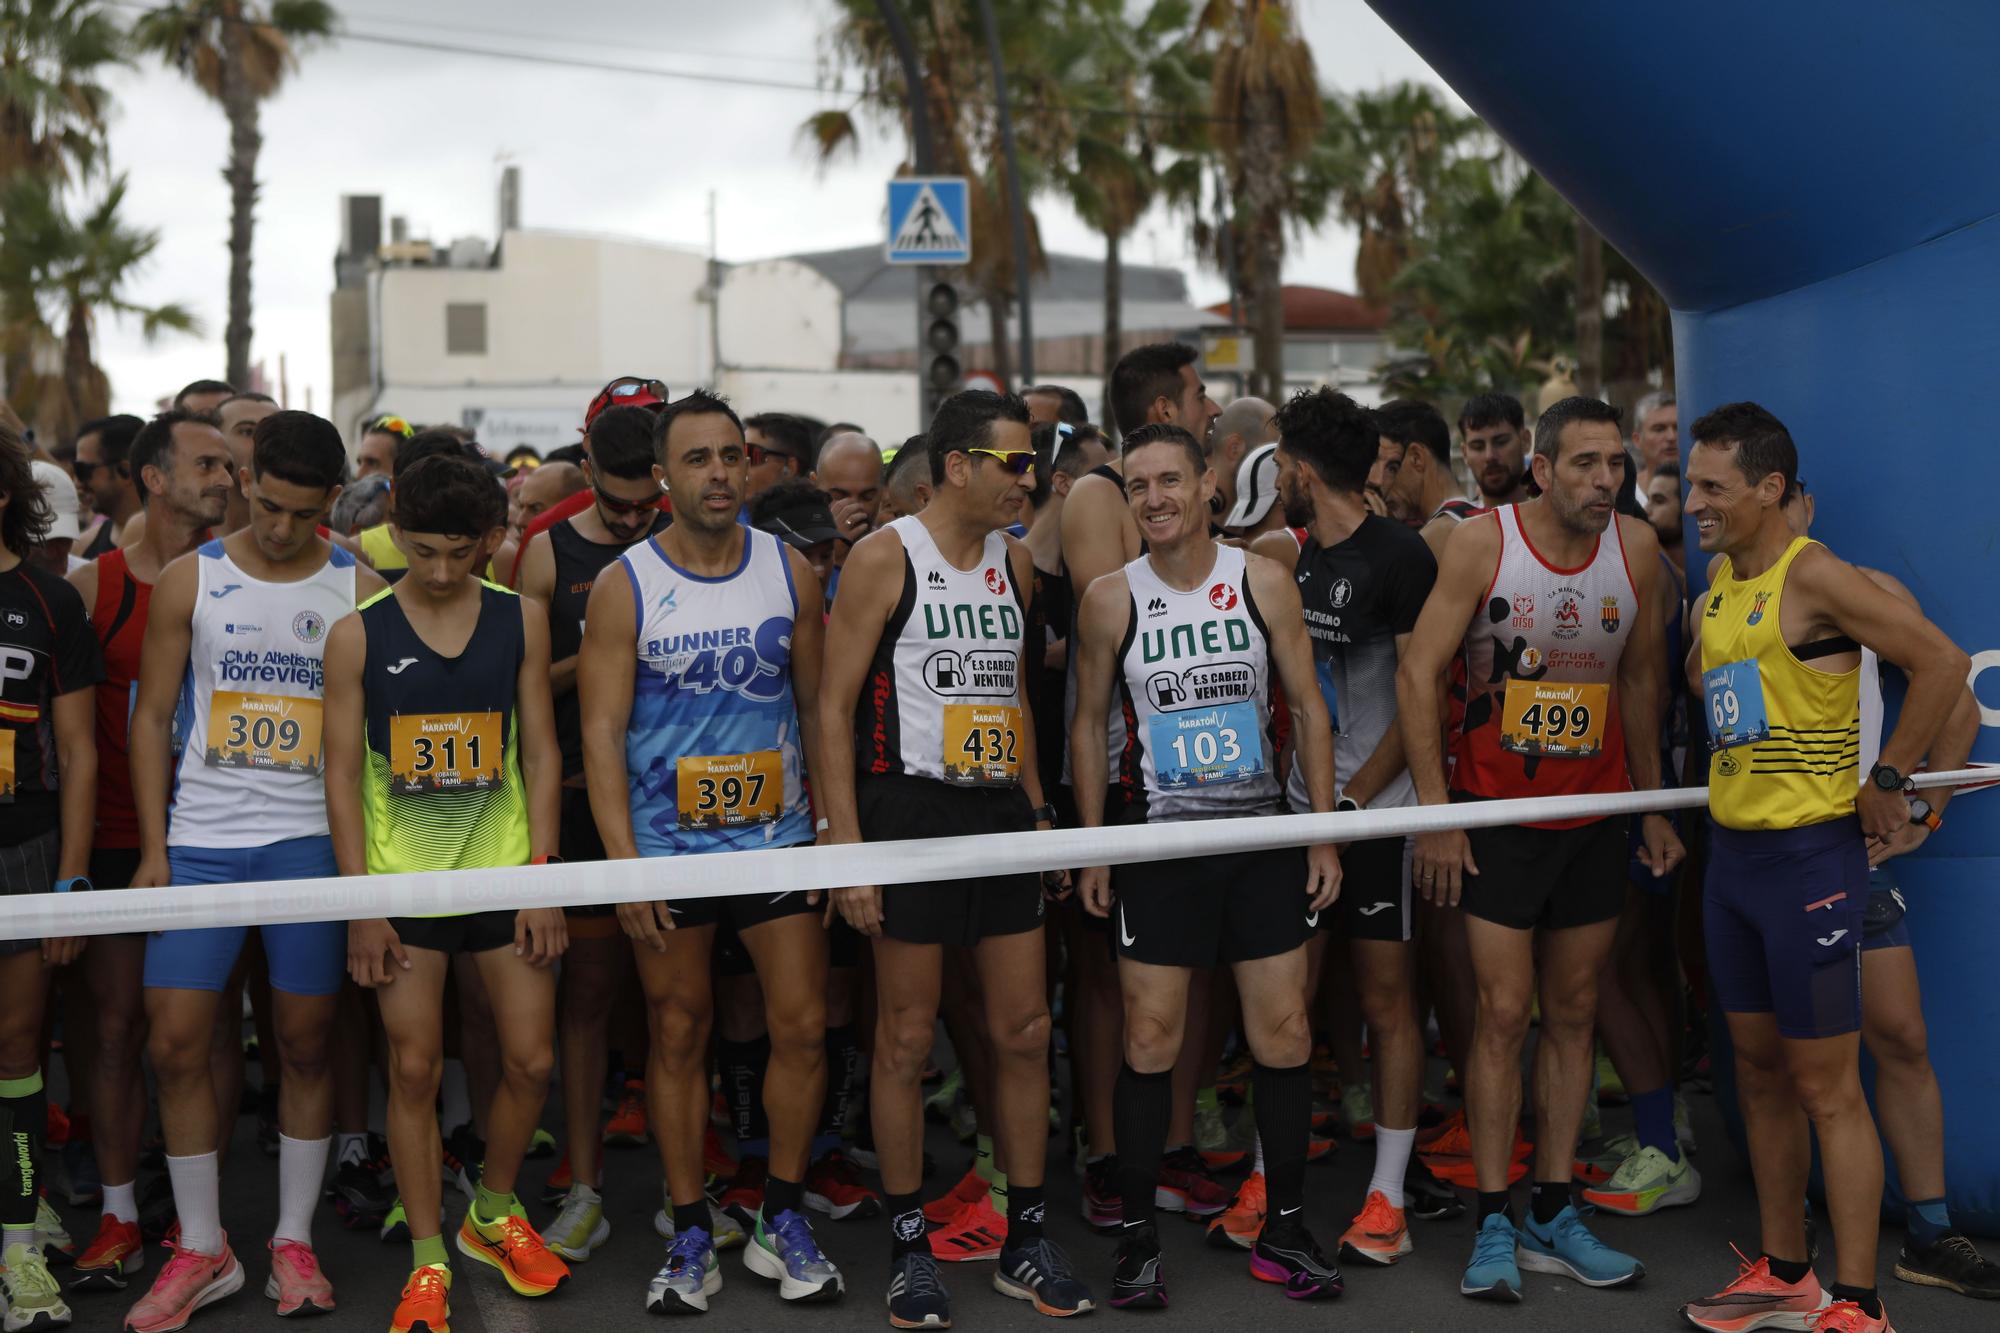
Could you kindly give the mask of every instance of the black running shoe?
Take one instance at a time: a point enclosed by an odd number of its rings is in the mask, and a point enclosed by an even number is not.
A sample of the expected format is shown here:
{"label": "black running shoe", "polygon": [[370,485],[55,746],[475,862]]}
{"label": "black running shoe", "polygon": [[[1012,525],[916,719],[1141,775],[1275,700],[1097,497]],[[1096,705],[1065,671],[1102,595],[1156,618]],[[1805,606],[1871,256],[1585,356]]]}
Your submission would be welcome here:
{"label": "black running shoe", "polygon": [[1032,1302],[1039,1313],[1058,1318],[1087,1313],[1096,1308],[1089,1289],[1075,1274],[1065,1254],[1052,1242],[1042,1237],[1017,1245],[1002,1245],[992,1283],[997,1291],[1012,1298]]}
{"label": "black running shoe", "polygon": [[949,1298],[937,1260],[927,1252],[911,1252],[893,1263],[887,1299],[890,1326],[900,1329],[951,1328]]}
{"label": "black running shoe", "polygon": [[1409,1160],[1404,1182],[1405,1210],[1407,1216],[1415,1219],[1436,1220],[1452,1217],[1463,1211],[1465,1205],[1457,1191],[1434,1174],[1414,1153]]}
{"label": "black running shoe", "polygon": [[1345,1284],[1338,1270],[1327,1259],[1303,1224],[1295,1219],[1286,1219],[1271,1213],[1251,1253],[1250,1272],[1258,1280],[1282,1285],[1288,1297],[1300,1300],[1340,1296]]}
{"label": "black running shoe", "polygon": [[1982,1256],[1966,1236],[1953,1230],[1931,1245],[1923,1246],[1907,1241],[1894,1267],[1894,1274],[1904,1282],[1943,1288],[1963,1295],[1984,1299],[2000,1299],[2000,1266]]}
{"label": "black running shoe", "polygon": [[1157,1227],[1152,1224],[1123,1229],[1116,1253],[1113,1282],[1109,1301],[1112,1306],[1126,1309],[1164,1308],[1168,1305]]}

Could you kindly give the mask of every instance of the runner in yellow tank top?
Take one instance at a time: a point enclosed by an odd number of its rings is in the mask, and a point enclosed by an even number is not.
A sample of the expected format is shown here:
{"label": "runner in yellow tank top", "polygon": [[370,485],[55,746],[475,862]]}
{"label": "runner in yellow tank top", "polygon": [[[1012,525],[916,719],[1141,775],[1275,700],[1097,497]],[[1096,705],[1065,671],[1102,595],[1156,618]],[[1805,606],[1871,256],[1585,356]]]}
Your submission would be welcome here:
{"label": "runner in yellow tank top", "polygon": [[[1777,1321],[1847,1302],[1852,1308],[1822,1324],[1862,1333],[1887,1333],[1889,1325],[1874,1286],[1883,1171],[1880,1144],[1859,1081],[1860,943],[1867,892],[1868,840],[1889,838],[1909,821],[1903,774],[1925,754],[1961,695],[1968,657],[1916,611],[1817,543],[1795,536],[1782,507],[1798,486],[1796,447],[1781,421],[1756,404],[1736,402],[1695,422],[1686,508],[1704,551],[1725,557],[1700,605],[1688,675],[1706,716],[1712,760],[1710,794],[1712,849],[1704,898],[1704,930],[1710,970],[1736,1052],[1739,1093],[1759,1196],[1763,1255],[1722,1292],[1683,1308],[1698,1328],[1741,1328],[1750,1314]],[[1858,796],[1859,728],[1856,673],[1862,645],[1906,670],[1911,684],[1899,721]],[[1808,1263],[1801,1209],[1809,1165],[1809,1140],[1797,1130],[1802,1108],[1819,1136],[1837,1247],[1837,1279],[1828,1297]]]}

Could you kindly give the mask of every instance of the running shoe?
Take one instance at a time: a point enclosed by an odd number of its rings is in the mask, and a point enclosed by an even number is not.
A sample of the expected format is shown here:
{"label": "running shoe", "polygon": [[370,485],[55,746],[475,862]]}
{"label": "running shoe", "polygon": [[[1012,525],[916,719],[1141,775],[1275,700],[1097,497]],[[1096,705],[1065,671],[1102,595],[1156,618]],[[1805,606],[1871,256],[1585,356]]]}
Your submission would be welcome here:
{"label": "running shoe", "polygon": [[767,1223],[761,1215],[744,1253],[744,1264],[752,1273],[778,1283],[780,1299],[795,1302],[820,1302],[837,1300],[844,1292],[844,1278],[819,1248],[807,1217],[787,1208]]}
{"label": "running shoe", "polygon": [[1267,1201],[1266,1178],[1263,1173],[1253,1171],[1239,1187],[1228,1209],[1208,1222],[1205,1238],[1212,1247],[1249,1250],[1253,1248],[1264,1224]]}
{"label": "running shoe", "polygon": [[1084,1164],[1081,1202],[1084,1221],[1094,1229],[1103,1230],[1118,1228],[1122,1220],[1122,1199],[1117,1173],[1117,1159],[1114,1154]]}
{"label": "running shoe", "polygon": [[1091,1312],[1095,1307],[1088,1287],[1076,1277],[1067,1257],[1057,1245],[1045,1238],[1037,1238],[1017,1246],[1002,1246],[993,1278],[993,1287],[1002,1295],[1032,1303],[1037,1311],[1046,1316],[1062,1318]]}
{"label": "running shoe", "polygon": [[1340,1296],[1345,1287],[1340,1273],[1326,1258],[1298,1216],[1284,1218],[1268,1215],[1265,1225],[1251,1252],[1250,1273],[1257,1280],[1283,1285],[1287,1298],[1299,1300]]}
{"label": "running shoe", "polygon": [[1394,1264],[1414,1250],[1403,1209],[1392,1206],[1382,1192],[1371,1189],[1366,1198],[1363,1209],[1341,1239],[1339,1252],[1343,1259],[1386,1266]]}
{"label": "running shoe", "polygon": [[[1469,1130],[1462,1111],[1456,1113],[1440,1127],[1441,1132],[1428,1143],[1418,1146],[1417,1154],[1435,1166],[1462,1161],[1469,1163],[1473,1155]],[[1517,1125],[1511,1156],[1517,1162],[1525,1161],[1533,1155],[1533,1146],[1521,1133]]]}
{"label": "running shoe", "polygon": [[881,1212],[881,1195],[864,1182],[860,1170],[842,1150],[835,1147],[810,1165],[804,1185],[804,1200],[808,1208],[826,1215],[835,1221],[851,1217],[873,1217]]}
{"label": "running shoe", "polygon": [[[1423,1160],[1440,1181],[1459,1189],[1475,1191],[1479,1188],[1476,1167],[1470,1159],[1429,1158]],[[1528,1175],[1529,1161],[1517,1159],[1510,1162],[1507,1175],[1507,1185],[1516,1185]]]}
{"label": "running shoe", "polygon": [[47,1261],[63,1264],[70,1263],[74,1256],[74,1243],[62,1218],[48,1201],[46,1194],[38,1195],[35,1223],[35,1243]]}
{"label": "running shoe", "polygon": [[[1415,1150],[1419,1155],[1438,1151],[1441,1146],[1449,1146],[1452,1136],[1465,1133],[1465,1112],[1462,1107],[1455,1110],[1434,1125],[1419,1128],[1415,1143]],[[1456,1149],[1457,1155],[1470,1155],[1469,1137],[1462,1140],[1463,1146]]]}
{"label": "running shoe", "polygon": [[964,1087],[964,1076],[962,1070],[955,1068],[933,1090],[924,1096],[924,1111],[926,1118],[941,1124],[949,1124],[956,1104]]}
{"label": "running shoe", "polygon": [[310,1246],[299,1241],[274,1241],[267,1243],[271,1254],[271,1271],[264,1290],[265,1297],[275,1300],[278,1314],[284,1316],[330,1312],[335,1308],[333,1289]]}
{"label": "running shoe", "polygon": [[1820,1311],[1809,1326],[1816,1333],[1895,1333],[1889,1324],[1886,1308],[1878,1303],[1881,1313],[1870,1317],[1856,1302],[1842,1301],[1832,1304]]}
{"label": "running shoe", "polygon": [[2000,1266],[1982,1256],[1966,1235],[1953,1231],[1946,1233],[1934,1244],[1925,1247],[1907,1239],[1894,1267],[1895,1275],[1901,1280],[1914,1284],[1939,1287],[1964,1295],[1984,1299],[2000,1299]]}
{"label": "running shoe", "polygon": [[448,1266],[431,1264],[415,1267],[407,1280],[392,1318],[391,1333],[449,1333],[449,1292],[453,1276]]}
{"label": "running shoe", "polygon": [[611,1117],[607,1121],[602,1132],[602,1141],[606,1146],[627,1147],[643,1146],[648,1140],[648,1129],[643,1081],[628,1078]]}
{"label": "running shoe", "polygon": [[441,1171],[443,1183],[457,1188],[469,1201],[476,1196],[475,1186],[484,1160],[485,1145],[469,1123],[456,1127],[442,1140]]}
{"label": "running shoe", "polygon": [[1544,1225],[1531,1217],[1519,1228],[1517,1260],[1521,1269],[1569,1277],[1585,1285],[1598,1288],[1620,1286],[1635,1282],[1645,1276],[1642,1263],[1603,1244],[1589,1231],[1573,1205],[1566,1205],[1554,1220]]}
{"label": "running shoe", "polygon": [[1309,1133],[1306,1159],[1308,1164],[1317,1163],[1333,1155],[1337,1151],[1338,1141],[1330,1134]]}
{"label": "running shoe", "polygon": [[949,1329],[952,1325],[948,1295],[937,1260],[928,1252],[910,1252],[893,1261],[887,1297],[890,1325],[898,1329]]}
{"label": "running shoe", "polygon": [[146,1295],[126,1314],[123,1328],[130,1333],[167,1333],[185,1327],[195,1310],[223,1299],[241,1289],[244,1282],[244,1271],[224,1239],[220,1254],[203,1254],[171,1243],[171,1254]]}
{"label": "running shoe", "polygon": [[1214,1178],[1197,1150],[1190,1146],[1184,1146],[1166,1154],[1161,1160],[1154,1204],[1159,1211],[1183,1213],[1192,1218],[1209,1218],[1226,1210],[1231,1202],[1231,1191]]}
{"label": "running shoe", "polygon": [[1404,1188],[1406,1216],[1422,1220],[1437,1220],[1455,1216],[1463,1210],[1464,1202],[1456,1190],[1440,1179],[1414,1155],[1406,1169]]}
{"label": "running shoe", "polygon": [[1220,1105],[1209,1107],[1197,1107],[1194,1125],[1196,1147],[1206,1165],[1212,1170],[1226,1170],[1244,1163],[1254,1153],[1256,1132],[1253,1114],[1247,1111],[1239,1112],[1233,1122],[1228,1120]]}
{"label": "running shoe", "polygon": [[74,1132],[61,1146],[60,1157],[68,1201],[73,1206],[84,1206],[100,1202],[102,1194],[102,1181],[94,1153],[94,1146],[88,1134],[80,1138]]}
{"label": "running shoe", "polygon": [[75,1262],[70,1284],[71,1290],[124,1290],[128,1277],[142,1269],[145,1261],[143,1241],[137,1223],[121,1221],[108,1215],[101,1217],[97,1234]]}
{"label": "running shoe", "polygon": [[989,1197],[982,1195],[978,1201],[962,1210],[947,1224],[931,1235],[931,1246],[935,1257],[944,1262],[975,1262],[996,1258],[1007,1240],[1007,1220],[993,1208]]}
{"label": "running shoe", "polygon": [[718,1201],[723,1211],[730,1215],[747,1232],[755,1227],[762,1208],[768,1173],[768,1159],[753,1156],[743,1158],[735,1176],[720,1195]]}
{"label": "running shoe", "polygon": [[1162,1255],[1156,1226],[1149,1224],[1123,1229],[1115,1255],[1113,1279],[1108,1303],[1117,1308],[1165,1308],[1169,1302],[1164,1280]]}
{"label": "running shoe", "polygon": [[540,1201],[545,1205],[559,1206],[565,1201],[574,1182],[568,1154],[564,1152],[558,1159],[557,1163],[544,1183],[539,1195]]}
{"label": "running shoe", "polygon": [[705,1132],[703,1157],[704,1171],[710,1180],[727,1180],[733,1178],[739,1168],[737,1160],[722,1143],[720,1136],[714,1127],[710,1126]]}
{"label": "running shoe", "polygon": [[17,1243],[0,1251],[0,1319],[7,1333],[29,1333],[66,1326],[71,1322],[72,1314],[62,1295],[62,1287],[49,1271],[45,1258],[35,1246]]}
{"label": "running shoe", "polygon": [[1522,1298],[1522,1281],[1516,1258],[1519,1238],[1515,1226],[1505,1213],[1496,1212],[1485,1216],[1476,1235],[1473,1253],[1460,1284],[1461,1293],[1469,1297],[1517,1304]]}
{"label": "running shoe", "polygon": [[557,1155],[557,1145],[554,1136],[548,1131],[538,1126],[533,1131],[530,1144],[525,1154],[527,1159],[543,1159]]}
{"label": "running shoe", "polygon": [[409,1240],[409,1233],[405,1208],[399,1195],[391,1208],[384,1216],[378,1233],[379,1239],[385,1243],[399,1243]]}
{"label": "running shoe", "polygon": [[511,1212],[492,1222],[479,1220],[475,1209],[469,1209],[455,1239],[459,1251],[469,1258],[497,1269],[516,1294],[532,1297],[544,1296],[565,1283],[570,1275],[567,1265],[544,1245],[543,1241],[525,1219]]}
{"label": "running shoe", "polygon": [[607,1241],[611,1231],[599,1194],[588,1186],[578,1183],[571,1187],[557,1216],[542,1233],[544,1242],[554,1253],[571,1262],[587,1262],[594,1250]]}
{"label": "running shoe", "polygon": [[[1240,1052],[1223,1066],[1217,1073],[1214,1085],[1219,1096],[1239,1104],[1245,1100],[1253,1066],[1253,1059],[1247,1050]],[[1332,1073],[1330,1054],[1326,1058],[1329,1077]]]}
{"label": "running shoe", "polygon": [[1373,1138],[1375,1130],[1374,1112],[1371,1087],[1367,1082],[1355,1081],[1344,1086],[1341,1095],[1341,1116],[1350,1137],[1358,1141],[1365,1141]]}
{"label": "running shoe", "polygon": [[1683,1305],[1681,1313],[1693,1326],[1721,1333],[1735,1333],[1765,1327],[1797,1329],[1810,1328],[1817,1314],[1832,1303],[1811,1268],[1798,1283],[1788,1283],[1773,1275],[1764,1256],[1752,1261],[1735,1249],[1740,1264],[1738,1277],[1715,1295]]}
{"label": "running shoe", "polygon": [[700,1313],[707,1311],[709,1298],[718,1293],[723,1285],[719,1262],[710,1235],[699,1228],[691,1228],[670,1243],[665,1263],[648,1284],[644,1307],[649,1313],[662,1314]]}
{"label": "running shoe", "polygon": [[393,1181],[385,1179],[365,1159],[342,1161],[336,1169],[332,1188],[336,1201],[346,1203],[352,1212],[365,1217],[381,1217],[396,1203],[397,1192]]}
{"label": "running shoe", "polygon": [[1676,1163],[1657,1148],[1646,1147],[1626,1160],[1604,1185],[1583,1189],[1582,1199],[1606,1211],[1628,1216],[1644,1216],[1666,1207],[1691,1204],[1700,1197],[1701,1180],[1690,1159],[1684,1156]]}
{"label": "running shoe", "polygon": [[[709,1218],[708,1234],[715,1249],[721,1251],[743,1245],[747,1242],[747,1233],[739,1223],[710,1198],[704,1200]],[[672,1218],[673,1208],[668,1187],[663,1181],[662,1188],[663,1207],[656,1211],[653,1221],[654,1231],[664,1240],[671,1241],[676,1237]]]}
{"label": "running shoe", "polygon": [[1673,1121],[1677,1144],[1684,1155],[1693,1155],[1697,1150],[1696,1140],[1692,1126],[1690,1109],[1684,1093],[1676,1091],[1674,1098],[1674,1116]]}
{"label": "running shoe", "polygon": [[966,1209],[989,1197],[991,1187],[975,1168],[969,1168],[948,1193],[923,1205],[923,1213],[927,1223],[941,1225],[949,1223]]}
{"label": "running shoe", "polygon": [[1607,1137],[1598,1135],[1580,1139],[1573,1160],[1573,1177],[1587,1186],[1600,1186],[1609,1181],[1625,1163],[1638,1153],[1640,1146],[1634,1134],[1623,1133]]}

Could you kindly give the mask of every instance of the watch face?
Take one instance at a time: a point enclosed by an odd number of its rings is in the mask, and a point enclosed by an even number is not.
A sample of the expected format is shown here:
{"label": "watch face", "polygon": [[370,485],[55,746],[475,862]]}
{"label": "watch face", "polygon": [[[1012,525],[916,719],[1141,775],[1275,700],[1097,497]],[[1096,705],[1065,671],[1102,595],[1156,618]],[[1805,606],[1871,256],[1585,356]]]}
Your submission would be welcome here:
{"label": "watch face", "polygon": [[1883,766],[1878,766],[1874,774],[1875,784],[1884,791],[1894,791],[1901,787],[1902,783],[1901,776],[1894,769]]}

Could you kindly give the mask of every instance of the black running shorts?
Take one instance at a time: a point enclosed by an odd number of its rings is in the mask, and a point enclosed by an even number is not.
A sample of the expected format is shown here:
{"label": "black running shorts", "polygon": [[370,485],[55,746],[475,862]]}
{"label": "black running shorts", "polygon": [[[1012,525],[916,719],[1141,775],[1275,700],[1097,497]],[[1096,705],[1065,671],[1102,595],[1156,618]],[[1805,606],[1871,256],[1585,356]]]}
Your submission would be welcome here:
{"label": "black running shorts", "polygon": [[1119,956],[1143,963],[1187,967],[1204,967],[1281,955],[1303,944],[1326,913],[1311,913],[1305,891],[1307,864],[1304,848],[1283,848],[1259,852],[1235,853],[1113,866],[1111,879],[1116,901],[1110,924],[1116,932]]}
{"label": "black running shorts", "polygon": [[[882,885],[883,934],[904,943],[974,945],[984,938],[1022,933],[1043,925],[1043,901],[1039,874],[1011,875]],[[1034,828],[1031,806],[1021,789],[958,788],[936,780],[900,775],[863,776],[857,789],[857,812],[863,840],[869,843],[1025,831]]]}
{"label": "black running shorts", "polygon": [[1340,851],[1342,874],[1340,896],[1335,906],[1321,915],[1320,925],[1352,938],[1392,942],[1408,942],[1412,933],[1411,844],[1405,837],[1388,837],[1347,844]]}
{"label": "black running shorts", "polygon": [[1619,917],[1625,903],[1628,818],[1613,816],[1575,827],[1558,829],[1512,826],[1468,829],[1471,853],[1480,873],[1464,877],[1461,905],[1468,914],[1515,929],[1563,929],[1591,925]]}

